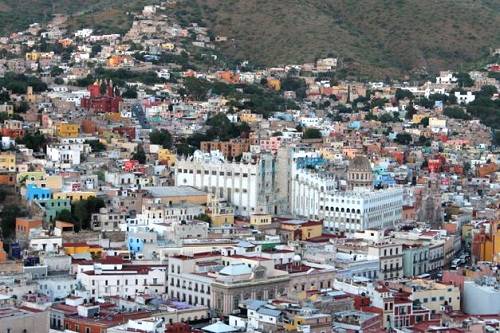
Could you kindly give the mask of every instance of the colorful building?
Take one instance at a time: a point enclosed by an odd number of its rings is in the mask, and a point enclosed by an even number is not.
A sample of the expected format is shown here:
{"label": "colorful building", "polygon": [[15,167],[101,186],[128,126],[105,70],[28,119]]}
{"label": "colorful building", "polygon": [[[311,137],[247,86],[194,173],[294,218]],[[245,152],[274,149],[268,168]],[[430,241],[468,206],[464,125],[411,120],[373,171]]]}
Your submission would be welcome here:
{"label": "colorful building", "polygon": [[280,231],[284,238],[285,242],[290,241],[302,240],[303,241],[322,236],[323,225],[322,221],[291,220],[290,220],[288,220],[281,222]]}
{"label": "colorful building", "polygon": [[27,201],[38,200],[44,200],[51,199],[52,197],[52,189],[41,187],[39,187],[33,184],[27,184],[26,186],[26,190],[25,197]]}
{"label": "colorful building", "polygon": [[119,113],[121,104],[123,99],[119,96],[117,92],[114,88],[111,82],[106,85],[106,93],[101,95],[101,82],[97,81],[91,85],[87,88],[90,93],[90,97],[83,97],[81,100],[81,106],[86,109],[92,111],[96,113]]}
{"label": "colorful building", "polygon": [[475,261],[492,261],[498,263],[500,262],[500,221],[495,221],[484,224],[480,226],[479,232],[473,235],[472,244],[472,256]]}
{"label": "colorful building", "polygon": [[11,172],[16,171],[16,157],[15,153],[6,152],[4,153],[0,153],[0,171],[9,171]]}
{"label": "colorful building", "polygon": [[279,79],[273,78],[268,78],[267,81],[267,87],[276,91],[279,91],[281,88],[281,82]]}
{"label": "colorful building", "polygon": [[272,216],[269,214],[252,214],[250,217],[250,224],[255,226],[270,225],[272,222]]}
{"label": "colorful building", "polygon": [[80,129],[80,125],[79,124],[65,123],[60,123],[56,125],[56,134],[57,136],[66,138],[77,137],[79,136]]}
{"label": "colorful building", "polygon": [[71,201],[71,202],[76,201],[83,200],[87,200],[92,197],[96,197],[96,193],[91,191],[72,191],[68,192],[58,192],[53,194],[53,199],[58,200],[62,200],[67,199]]}
{"label": "colorful building", "polygon": [[158,162],[159,160],[161,164],[164,164],[170,166],[174,165],[176,161],[176,155],[168,149],[164,149],[162,148],[158,150]]}
{"label": "colorful building", "polygon": [[62,244],[64,250],[67,255],[82,254],[90,253],[93,257],[100,257],[103,251],[102,247],[101,247],[97,245],[88,245],[87,243],[81,242],[70,242],[66,243]]}
{"label": "colorful building", "polygon": [[48,224],[56,220],[57,214],[64,210],[71,211],[71,204],[70,200],[66,199],[50,199],[46,200],[40,201],[38,203],[41,208],[42,208],[43,212],[43,221]]}

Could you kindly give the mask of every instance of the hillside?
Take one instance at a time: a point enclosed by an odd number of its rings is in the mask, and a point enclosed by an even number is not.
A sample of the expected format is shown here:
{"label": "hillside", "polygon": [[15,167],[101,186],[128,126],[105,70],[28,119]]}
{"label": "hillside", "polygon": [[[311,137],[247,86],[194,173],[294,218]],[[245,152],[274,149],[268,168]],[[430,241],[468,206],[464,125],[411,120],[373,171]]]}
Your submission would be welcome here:
{"label": "hillside", "polygon": [[356,71],[379,76],[390,74],[395,75],[422,68],[432,71],[457,66],[462,63],[472,61],[488,52],[488,48],[500,46],[500,0],[367,0],[363,1],[347,0],[289,0],[277,1],[255,0],[182,0],[179,4],[180,16],[187,20],[202,20],[218,34],[227,36],[232,40],[224,46],[225,53],[230,56],[268,65],[308,62],[330,54],[339,55],[349,67],[354,67]]}
{"label": "hillside", "polygon": [[38,22],[47,22],[51,19],[53,14],[64,14],[71,15],[68,21],[70,28],[79,28],[83,26],[91,26],[95,29],[107,32],[122,32],[127,31],[131,24],[133,18],[126,12],[140,10],[145,4],[149,4],[157,2],[153,0],[134,0],[130,1],[122,0],[28,0],[22,1],[22,7],[19,9],[19,2],[14,0],[2,0],[0,3],[0,34],[18,31],[27,28],[31,23]]}
{"label": "hillside", "polygon": [[[409,72],[423,69],[433,73],[441,69],[456,68],[462,64],[472,63],[488,53],[489,48],[500,47],[500,0],[367,0],[361,1],[347,0],[178,0],[175,14],[182,23],[198,22],[207,25],[217,34],[229,36],[229,42],[220,44],[223,52],[228,58],[243,60],[247,59],[257,64],[270,65],[311,62],[316,58],[330,55],[339,56],[347,73],[360,73],[381,78],[388,76],[400,76]],[[152,0],[24,0],[20,11],[18,2],[14,0],[2,0],[0,4],[0,34],[25,29],[30,23],[49,21],[53,13],[69,14],[68,25],[70,29],[90,26],[101,32],[125,32],[131,25],[132,16],[126,13],[138,10],[144,5],[160,2]]]}

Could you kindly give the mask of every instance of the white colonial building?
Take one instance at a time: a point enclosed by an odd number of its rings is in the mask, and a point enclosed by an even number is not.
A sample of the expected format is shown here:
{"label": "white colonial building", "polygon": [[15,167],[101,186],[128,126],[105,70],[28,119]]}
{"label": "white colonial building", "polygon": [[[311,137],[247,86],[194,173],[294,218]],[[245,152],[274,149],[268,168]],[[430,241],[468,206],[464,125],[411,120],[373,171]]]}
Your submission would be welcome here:
{"label": "white colonial building", "polygon": [[232,162],[226,161],[217,156],[199,153],[189,159],[181,159],[177,161],[175,168],[175,186],[191,186],[215,195],[226,200],[234,206],[236,215],[248,216],[254,213],[271,213],[276,210],[275,201],[275,162],[271,154],[263,154],[254,159],[244,157],[242,162]]}
{"label": "white colonial building", "polygon": [[350,191],[340,191],[335,189],[335,180],[331,175],[312,172],[305,169],[301,169],[294,171],[292,178],[290,204],[291,214],[311,219],[323,219],[326,231],[341,231],[354,232],[369,229],[383,229],[392,227],[401,220],[403,200],[403,190],[399,188],[392,188],[380,190],[358,189]]}
{"label": "white colonial building", "polygon": [[147,266],[123,265],[122,263],[114,264],[112,269],[107,269],[109,265],[95,262],[90,270],[87,268],[77,269],[79,270],[76,276],[77,281],[88,294],[89,298],[99,298],[112,296],[129,297],[134,297],[139,294],[146,293],[159,295],[166,292],[166,266]]}

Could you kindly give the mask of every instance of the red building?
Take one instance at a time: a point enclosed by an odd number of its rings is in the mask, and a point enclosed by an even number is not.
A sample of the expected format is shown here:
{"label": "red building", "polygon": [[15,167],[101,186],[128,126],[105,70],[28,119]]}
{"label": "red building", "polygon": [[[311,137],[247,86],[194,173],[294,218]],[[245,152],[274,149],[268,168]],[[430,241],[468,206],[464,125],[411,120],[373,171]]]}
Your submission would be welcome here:
{"label": "red building", "polygon": [[116,127],[112,129],[112,132],[120,135],[120,136],[128,138],[130,140],[135,140],[136,136],[136,128],[134,127]]}
{"label": "red building", "polygon": [[428,162],[428,168],[431,173],[439,172],[439,171],[441,168],[441,160],[439,159],[429,159]]}
{"label": "red building", "polygon": [[101,94],[101,84],[98,80],[94,84],[90,85],[87,89],[90,93],[90,97],[83,97],[81,100],[81,106],[86,109],[93,111],[96,113],[115,113],[119,112],[120,105],[122,101],[122,99],[117,93],[111,82],[106,85],[106,94]]}
{"label": "red building", "polygon": [[[97,313],[90,315],[80,316],[82,315],[76,315],[66,316],[64,319],[64,329],[80,333],[101,333],[106,332],[108,328],[127,323],[129,319],[136,319],[147,318],[153,314],[150,312],[121,312],[123,313],[118,312],[109,312]],[[89,305],[86,307],[95,307],[90,305]]]}
{"label": "red building", "polygon": [[23,137],[25,133],[24,129],[18,129],[2,128],[1,131],[1,136],[5,137],[9,137],[13,139],[19,138]]}

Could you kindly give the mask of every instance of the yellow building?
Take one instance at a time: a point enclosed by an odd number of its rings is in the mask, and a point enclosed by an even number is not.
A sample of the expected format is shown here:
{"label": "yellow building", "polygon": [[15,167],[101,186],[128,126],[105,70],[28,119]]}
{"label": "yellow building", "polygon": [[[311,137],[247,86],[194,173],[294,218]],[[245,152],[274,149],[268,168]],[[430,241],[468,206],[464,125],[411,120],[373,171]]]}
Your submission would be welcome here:
{"label": "yellow building", "polygon": [[438,313],[442,311],[442,306],[446,305],[451,306],[454,311],[460,310],[460,291],[458,287],[451,285],[439,283],[432,280],[415,279],[408,282],[403,289],[411,292],[410,300],[414,301],[418,300],[422,306],[429,309],[434,313]]}
{"label": "yellow building", "polygon": [[80,125],[76,124],[68,123],[60,123],[56,125],[56,132],[57,136],[62,137],[68,138],[69,137],[78,137],[80,129]]}
{"label": "yellow building", "polygon": [[26,182],[30,181],[41,180],[44,178],[45,174],[44,172],[40,171],[31,171],[29,172],[21,172],[17,174],[17,182]]}
{"label": "yellow building", "polygon": [[322,235],[323,223],[320,221],[291,220],[290,220],[288,221],[282,221],[280,228],[280,232],[285,240],[285,242],[292,241],[303,240],[301,241],[308,240],[314,238],[320,237]]}
{"label": "yellow building", "polygon": [[91,197],[95,197],[96,193],[95,192],[85,191],[73,191],[69,192],[58,192],[53,194],[53,199],[58,200],[64,199],[68,199],[72,202],[82,200],[86,200],[90,198]]}
{"label": "yellow building", "polygon": [[321,148],[319,151],[319,152],[323,158],[330,161],[334,160],[337,154],[337,152],[331,149],[327,148]]}
{"label": "yellow building", "polygon": [[272,223],[272,216],[269,214],[252,214],[250,217],[250,224],[253,225],[257,226],[268,225]]}
{"label": "yellow building", "polygon": [[309,327],[311,332],[322,332],[331,331],[332,317],[328,314],[295,314],[292,320],[287,322],[283,326],[285,332],[297,332],[302,331],[301,327]]}
{"label": "yellow building", "polygon": [[412,118],[412,123],[417,124],[419,124],[423,119],[428,117],[427,115],[423,114],[414,114]]}
{"label": "yellow building", "polygon": [[249,112],[243,112],[239,114],[239,117],[240,121],[248,123],[252,123],[257,122],[263,120],[262,115]]}
{"label": "yellow building", "polygon": [[160,45],[162,46],[161,47],[165,50],[169,51],[173,51],[175,48],[175,44],[171,43],[164,43]]}
{"label": "yellow building", "polygon": [[176,160],[176,155],[173,153],[168,149],[163,149],[163,148],[158,150],[158,160],[163,164],[165,164],[169,166],[169,167],[175,164]]}
{"label": "yellow building", "polygon": [[234,210],[224,202],[221,202],[214,194],[209,194],[207,201],[207,215],[211,218],[211,227],[217,227],[225,225],[230,225],[234,224]]}
{"label": "yellow building", "polygon": [[76,242],[74,243],[63,243],[63,248],[65,252],[67,255],[82,254],[90,253],[93,257],[100,257],[103,251],[103,249],[99,246],[89,245],[85,243],[81,242]]}
{"label": "yellow building", "polygon": [[28,61],[38,61],[41,59],[49,59],[53,58],[54,54],[54,52],[41,52],[34,51],[30,52],[27,52],[25,55],[25,59]]}
{"label": "yellow building", "polygon": [[488,261],[498,263],[500,262],[500,221],[489,222],[487,228],[483,225],[479,232],[473,235],[472,246],[472,255],[476,261]]}
{"label": "yellow building", "polygon": [[62,39],[58,40],[58,43],[65,48],[66,48],[72,45],[73,41],[74,40],[67,38]]}
{"label": "yellow building", "polygon": [[39,187],[45,188],[49,188],[55,191],[60,191],[63,185],[63,180],[62,176],[56,175],[52,175],[48,176],[45,176],[41,179],[30,180],[26,180],[26,184],[33,184]]}
{"label": "yellow building", "polygon": [[122,120],[121,114],[118,112],[114,113],[110,112],[111,113],[106,113],[105,116],[106,119],[114,122],[118,122]]}
{"label": "yellow building", "polygon": [[0,171],[9,171],[13,172],[16,171],[16,157],[15,153],[6,152],[4,153],[0,153]]}
{"label": "yellow building", "polygon": [[279,91],[281,88],[281,83],[279,79],[272,78],[268,78],[267,80],[267,84],[268,88],[275,90],[275,91]]}

